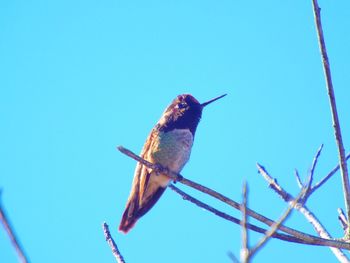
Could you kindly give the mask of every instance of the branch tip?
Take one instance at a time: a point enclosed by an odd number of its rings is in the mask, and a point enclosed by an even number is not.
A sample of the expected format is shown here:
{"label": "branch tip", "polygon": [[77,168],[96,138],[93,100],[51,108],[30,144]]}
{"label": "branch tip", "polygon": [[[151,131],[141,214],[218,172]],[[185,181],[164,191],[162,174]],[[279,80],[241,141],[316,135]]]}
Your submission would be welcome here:
{"label": "branch tip", "polygon": [[102,225],[105,238],[112,251],[112,253],[116,259],[117,262],[120,263],[125,263],[125,261],[118,247],[110,233],[108,224],[105,222],[104,221]]}

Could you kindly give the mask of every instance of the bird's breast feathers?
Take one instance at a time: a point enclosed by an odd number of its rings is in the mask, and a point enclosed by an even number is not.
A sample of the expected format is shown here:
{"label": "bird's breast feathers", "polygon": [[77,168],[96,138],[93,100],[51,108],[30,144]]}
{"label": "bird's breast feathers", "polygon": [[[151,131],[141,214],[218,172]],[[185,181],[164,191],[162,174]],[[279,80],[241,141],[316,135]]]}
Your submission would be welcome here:
{"label": "bird's breast feathers", "polygon": [[174,172],[179,173],[183,167],[189,159],[193,142],[193,136],[189,129],[176,129],[166,132],[161,132],[154,138],[154,142],[152,146],[152,149],[150,158],[152,162],[158,163]]}

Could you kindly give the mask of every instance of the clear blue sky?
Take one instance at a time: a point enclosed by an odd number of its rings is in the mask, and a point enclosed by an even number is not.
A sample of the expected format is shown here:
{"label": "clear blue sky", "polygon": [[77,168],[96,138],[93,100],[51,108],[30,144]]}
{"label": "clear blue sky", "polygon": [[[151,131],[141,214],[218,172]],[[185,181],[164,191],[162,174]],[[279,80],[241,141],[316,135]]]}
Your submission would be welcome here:
{"label": "clear blue sky", "polygon": [[[310,1],[238,1],[234,0],[212,1],[122,1],[114,0],[92,1],[30,1],[2,0],[0,6],[0,187],[4,190],[1,199],[32,262],[115,262],[104,238],[100,224],[107,222],[128,263],[139,262],[230,262],[226,254],[229,249],[239,256],[240,228],[197,208],[169,190],[149,213],[143,217],[128,235],[117,233],[117,227],[129,193],[135,162],[118,152],[115,147],[119,144],[139,153],[147,136],[165,108],[177,94],[190,93],[202,102],[227,92],[227,97],[206,108],[198,128],[190,162],[183,170],[183,175],[219,191],[238,201],[241,197],[241,187],[244,180],[249,183],[249,207],[272,218],[277,218],[286,206],[257,174],[255,163],[261,162],[289,192],[297,195],[298,189],[293,175],[294,167],[305,177],[317,149],[321,143],[325,144],[316,172],[316,181],[326,174],[338,161]],[[350,48],[350,2],[344,0],[330,3],[321,0],[323,20],[346,149],[350,150]],[[336,262],[330,249],[289,244],[281,241],[272,241],[256,256],[256,262],[302,262]],[[336,208],[344,207],[339,173],[327,185],[312,196],[307,204],[336,238],[343,234],[338,222]],[[4,231],[0,229],[0,262],[17,262],[17,258]],[[285,224],[313,234],[313,228],[296,212]],[[241,214],[189,189],[195,196],[237,217]],[[260,236],[253,234],[251,240],[254,244]]]}

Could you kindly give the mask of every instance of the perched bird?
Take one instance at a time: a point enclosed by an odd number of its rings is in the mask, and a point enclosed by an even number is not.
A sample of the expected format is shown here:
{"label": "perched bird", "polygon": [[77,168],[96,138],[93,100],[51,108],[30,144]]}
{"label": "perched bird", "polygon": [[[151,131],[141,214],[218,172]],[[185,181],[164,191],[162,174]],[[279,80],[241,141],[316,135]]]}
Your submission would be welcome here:
{"label": "perched bird", "polygon": [[[158,122],[149,135],[144,145],[140,156],[151,163],[159,164],[173,172],[179,173],[189,159],[196,129],[201,117],[203,108],[209,104],[225,96],[226,94],[201,104],[190,94],[184,94],[176,97],[166,109]],[[150,210],[159,199],[165,190],[171,180],[169,177],[163,174],[158,174],[140,163],[138,163],[135,170],[131,191],[120,223],[119,230],[126,233],[134,226],[137,220]]]}

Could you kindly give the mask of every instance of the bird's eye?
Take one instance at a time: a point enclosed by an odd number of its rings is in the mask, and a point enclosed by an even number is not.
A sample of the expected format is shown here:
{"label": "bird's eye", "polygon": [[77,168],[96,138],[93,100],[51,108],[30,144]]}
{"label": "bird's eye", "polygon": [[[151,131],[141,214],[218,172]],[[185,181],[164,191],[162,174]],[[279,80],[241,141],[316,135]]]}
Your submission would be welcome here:
{"label": "bird's eye", "polygon": [[178,104],[178,108],[181,109],[186,107],[186,103],[182,102]]}

